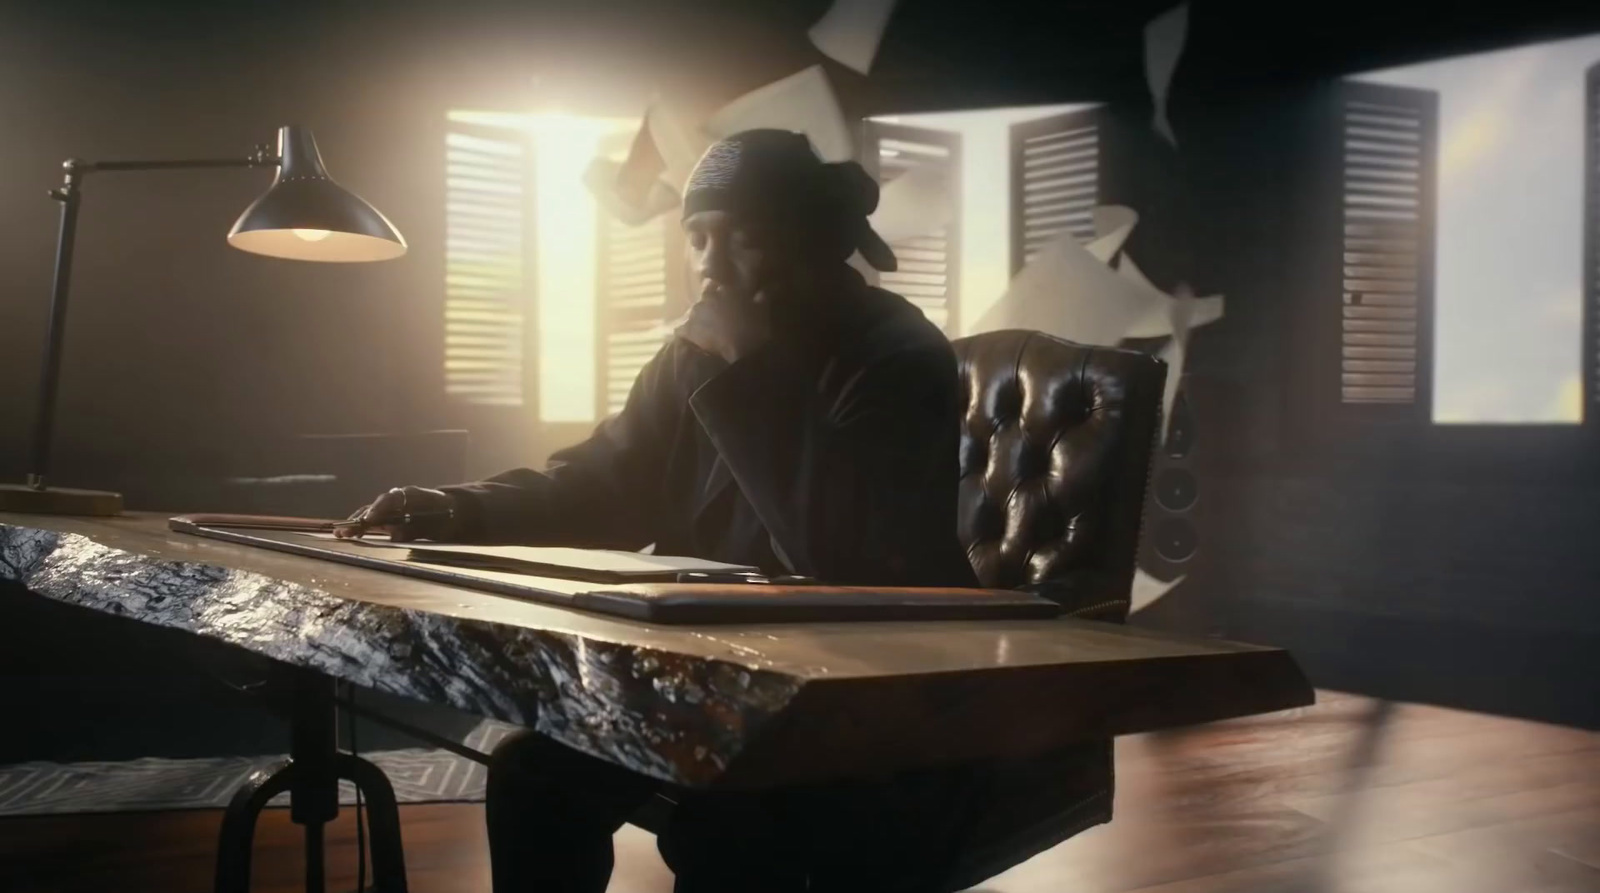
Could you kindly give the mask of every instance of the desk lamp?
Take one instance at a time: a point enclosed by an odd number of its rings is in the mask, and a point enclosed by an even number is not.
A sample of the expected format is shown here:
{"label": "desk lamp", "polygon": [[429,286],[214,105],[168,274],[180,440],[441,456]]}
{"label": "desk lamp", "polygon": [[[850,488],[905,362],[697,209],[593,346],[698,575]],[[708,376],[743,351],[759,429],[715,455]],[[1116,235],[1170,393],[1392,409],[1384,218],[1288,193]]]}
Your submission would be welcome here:
{"label": "desk lamp", "polygon": [[47,342],[39,387],[39,400],[28,476],[24,485],[0,485],[0,511],[85,515],[118,515],[123,499],[118,493],[53,487],[46,485],[81,182],[89,173],[214,168],[276,167],[278,172],[270,188],[242,213],[226,238],[231,246],[252,253],[296,260],[334,262],[378,261],[399,257],[408,249],[402,236],[385,217],[364,200],[336,184],[327,173],[310,130],[287,125],[279,129],[276,155],[264,144],[245,158],[91,162],[67,159],[63,185],[49,194],[62,205]]}

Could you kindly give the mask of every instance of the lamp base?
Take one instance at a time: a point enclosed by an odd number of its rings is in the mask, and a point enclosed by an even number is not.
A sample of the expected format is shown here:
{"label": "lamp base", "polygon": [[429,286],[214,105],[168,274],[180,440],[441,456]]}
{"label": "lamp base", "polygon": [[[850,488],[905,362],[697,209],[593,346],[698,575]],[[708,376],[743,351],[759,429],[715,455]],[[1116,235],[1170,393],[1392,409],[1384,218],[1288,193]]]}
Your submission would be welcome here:
{"label": "lamp base", "polygon": [[113,492],[51,487],[40,489],[20,484],[0,484],[0,512],[94,516],[113,516],[121,514],[123,505],[121,494]]}

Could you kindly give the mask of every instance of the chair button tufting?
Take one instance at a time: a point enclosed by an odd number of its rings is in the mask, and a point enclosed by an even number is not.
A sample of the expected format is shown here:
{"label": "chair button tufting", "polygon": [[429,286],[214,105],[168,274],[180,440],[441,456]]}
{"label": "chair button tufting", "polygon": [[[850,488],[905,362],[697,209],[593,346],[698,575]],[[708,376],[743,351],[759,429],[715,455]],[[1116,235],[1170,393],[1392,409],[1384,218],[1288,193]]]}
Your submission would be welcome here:
{"label": "chair button tufting", "polygon": [[[1036,333],[998,331],[955,341],[968,402],[960,452],[963,479],[961,533],[971,561],[984,585],[1004,587],[1027,582],[1054,582],[1082,570],[1132,560],[1127,544],[1137,533],[1137,513],[1112,514],[1109,500],[1125,498],[1119,490],[1135,478],[1133,464],[1149,461],[1144,444],[1124,442],[1131,426],[1147,426],[1159,407],[1159,364],[1129,353],[1076,345]],[[1149,532],[1158,550],[1168,561],[1181,561],[1199,552],[1192,526],[1157,525]],[[1194,506],[1192,482],[1168,476],[1154,482],[1162,504]]]}

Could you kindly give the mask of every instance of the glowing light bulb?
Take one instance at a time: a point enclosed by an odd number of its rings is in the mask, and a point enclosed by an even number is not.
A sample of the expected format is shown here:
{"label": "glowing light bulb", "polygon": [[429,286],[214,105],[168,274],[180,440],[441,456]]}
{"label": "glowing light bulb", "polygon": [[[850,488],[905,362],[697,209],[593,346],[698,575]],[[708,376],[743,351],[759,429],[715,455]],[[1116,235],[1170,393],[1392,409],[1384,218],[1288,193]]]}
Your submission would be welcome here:
{"label": "glowing light bulb", "polygon": [[314,229],[302,229],[296,228],[291,231],[300,239],[310,242],[318,242],[328,237],[332,232],[328,230]]}

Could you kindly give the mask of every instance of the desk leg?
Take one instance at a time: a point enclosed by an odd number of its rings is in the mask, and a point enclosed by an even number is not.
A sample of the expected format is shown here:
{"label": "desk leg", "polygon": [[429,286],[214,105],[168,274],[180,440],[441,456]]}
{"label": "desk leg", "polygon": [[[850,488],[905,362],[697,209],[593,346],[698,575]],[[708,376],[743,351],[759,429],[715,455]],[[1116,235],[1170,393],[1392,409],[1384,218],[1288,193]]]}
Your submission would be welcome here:
{"label": "desk leg", "polygon": [[286,790],[290,792],[292,821],[304,827],[306,840],[306,893],[324,893],[324,826],[338,816],[338,784],[341,779],[352,781],[365,797],[370,821],[369,836],[375,892],[382,893],[406,893],[407,888],[398,809],[393,790],[382,770],[369,761],[337,750],[334,684],[331,678],[305,671],[294,671],[292,678],[291,759],[252,775],[234,796],[225,813],[220,834],[215,881],[215,893],[249,893],[251,852],[257,817],[270,799]]}
{"label": "desk leg", "polygon": [[364,793],[368,820],[368,840],[371,858],[374,889],[380,893],[406,893],[407,887],[398,805],[391,785],[381,769],[371,762],[349,754],[340,754],[337,761],[339,777],[350,781]]}
{"label": "desk leg", "polygon": [[219,841],[214,890],[218,893],[247,893],[250,882],[253,834],[259,813],[273,797],[289,788],[294,772],[293,764],[287,760],[279,763],[271,770],[259,770],[251,775],[232,798],[224,814]]}

